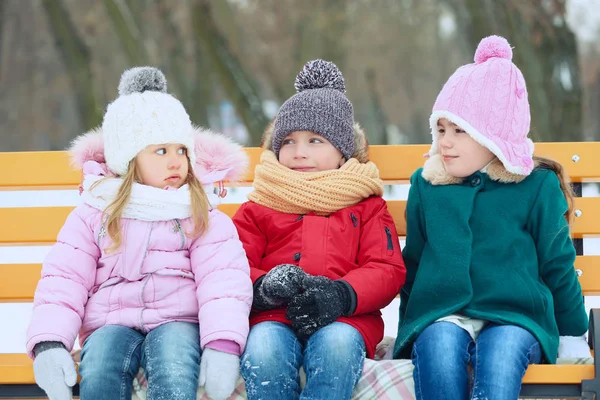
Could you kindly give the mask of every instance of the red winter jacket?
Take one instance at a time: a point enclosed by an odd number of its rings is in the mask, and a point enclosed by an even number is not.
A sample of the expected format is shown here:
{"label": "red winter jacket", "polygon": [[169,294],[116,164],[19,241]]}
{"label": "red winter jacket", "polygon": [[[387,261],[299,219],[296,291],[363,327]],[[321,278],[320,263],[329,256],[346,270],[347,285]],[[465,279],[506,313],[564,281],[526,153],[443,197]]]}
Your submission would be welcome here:
{"label": "red winter jacket", "polygon": [[[357,296],[357,308],[350,317],[340,317],[337,321],[346,323],[356,328],[364,338],[368,357],[373,358],[376,346],[383,338],[384,326],[380,310],[389,304],[399,292],[405,281],[406,272],[393,219],[387,209],[386,202],[380,197],[372,196],[355,205],[338,211],[326,217],[311,213],[304,215],[282,213],[250,201],[243,204],[233,218],[235,224],[249,260],[253,282],[279,264],[297,264],[308,274],[325,276],[331,279],[343,279],[351,285]],[[285,316],[286,308],[262,311],[252,310],[250,317],[250,326],[265,321],[275,321],[291,324]]]}

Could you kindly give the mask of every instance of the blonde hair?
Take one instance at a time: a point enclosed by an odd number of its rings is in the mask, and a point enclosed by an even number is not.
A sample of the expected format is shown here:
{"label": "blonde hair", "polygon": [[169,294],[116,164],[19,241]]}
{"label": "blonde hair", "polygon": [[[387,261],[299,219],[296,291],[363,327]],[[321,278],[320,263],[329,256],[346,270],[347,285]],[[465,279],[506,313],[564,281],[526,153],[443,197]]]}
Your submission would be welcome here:
{"label": "blonde hair", "polygon": [[[106,230],[113,243],[104,251],[109,252],[115,251],[122,245],[122,238],[121,221],[123,212],[130,200],[133,183],[141,182],[138,166],[134,158],[129,164],[127,171],[120,186],[114,201],[107,206],[103,213],[103,219],[105,220]],[[192,218],[194,224],[194,228],[192,232],[185,232],[186,236],[192,238],[196,238],[202,235],[206,230],[208,226],[208,221],[209,201],[202,185],[196,176],[194,175],[191,163],[188,158],[188,174],[186,182],[189,186],[191,200]],[[103,181],[98,181],[89,189],[91,190]]]}
{"label": "blonde hair", "polygon": [[568,209],[565,213],[564,216],[569,225],[573,222],[574,206],[574,192],[571,185],[570,178],[560,163],[554,160],[545,157],[533,156],[535,168],[547,169],[553,171],[558,177],[561,189],[568,205]]}

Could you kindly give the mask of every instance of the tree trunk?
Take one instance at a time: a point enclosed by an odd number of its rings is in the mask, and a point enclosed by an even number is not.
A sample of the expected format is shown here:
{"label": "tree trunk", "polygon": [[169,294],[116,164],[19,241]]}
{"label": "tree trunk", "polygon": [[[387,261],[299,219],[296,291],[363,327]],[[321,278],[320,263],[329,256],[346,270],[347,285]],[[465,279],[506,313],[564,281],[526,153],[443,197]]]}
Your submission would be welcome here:
{"label": "tree trunk", "polygon": [[365,79],[367,83],[370,110],[369,114],[372,118],[373,133],[368,136],[372,139],[371,143],[378,145],[388,144],[387,129],[388,123],[388,119],[382,107],[377,90],[375,73],[373,69],[368,69],[365,73]]}
{"label": "tree trunk", "polygon": [[343,73],[345,66],[345,48],[343,40],[348,26],[346,15],[346,8],[349,3],[345,0],[326,0],[323,11],[319,14],[326,18],[320,30],[321,36],[321,50],[322,57],[328,61],[334,62]]}
{"label": "tree trunk", "polygon": [[[3,0],[0,0],[0,63],[3,59],[4,45],[5,34],[4,27],[5,10],[6,0],[2,1]],[[0,64],[0,82],[2,79],[2,73],[3,71]]]}
{"label": "tree trunk", "polygon": [[192,23],[196,35],[211,62],[214,72],[219,76],[220,82],[228,97],[232,102],[238,116],[243,120],[250,137],[250,145],[259,145],[264,130],[269,122],[263,111],[261,99],[250,78],[245,71],[240,62],[230,50],[227,41],[215,23],[212,14],[210,0],[196,0],[192,12]]}
{"label": "tree trunk", "polygon": [[102,108],[98,103],[95,94],[91,69],[89,51],[85,44],[81,39],[72,22],[68,13],[61,0],[41,0],[49,21],[49,25],[53,34],[57,49],[64,62],[65,68],[69,75],[76,98],[82,125],[86,131],[98,125],[102,120]]}
{"label": "tree trunk", "polygon": [[131,12],[128,5],[121,0],[104,0],[105,8],[114,27],[121,46],[126,55],[131,67],[146,65],[148,62],[148,57],[144,48],[143,39],[140,33],[140,29]]}
{"label": "tree trunk", "polygon": [[194,87],[191,93],[191,101],[192,107],[197,108],[199,125],[206,127],[210,127],[210,111],[215,102],[214,99],[215,88],[214,84],[215,80],[213,71],[211,70],[210,63],[197,40],[195,44],[196,63],[195,76],[196,87]]}
{"label": "tree trunk", "polygon": [[[168,66],[168,74],[167,78],[172,84],[173,93],[179,97],[182,101],[191,118],[192,122],[204,127],[209,127],[207,107],[210,103],[210,93],[198,88],[197,85],[204,85],[205,76],[197,75],[197,80],[189,79],[183,67],[185,64],[185,41],[173,22],[170,8],[165,0],[158,0],[157,3],[159,12],[162,16],[161,21],[165,34],[161,39],[161,45],[165,46],[167,54],[164,58]],[[195,59],[196,66],[202,64],[201,55],[197,53]],[[197,92],[202,92],[203,95],[199,97]]]}

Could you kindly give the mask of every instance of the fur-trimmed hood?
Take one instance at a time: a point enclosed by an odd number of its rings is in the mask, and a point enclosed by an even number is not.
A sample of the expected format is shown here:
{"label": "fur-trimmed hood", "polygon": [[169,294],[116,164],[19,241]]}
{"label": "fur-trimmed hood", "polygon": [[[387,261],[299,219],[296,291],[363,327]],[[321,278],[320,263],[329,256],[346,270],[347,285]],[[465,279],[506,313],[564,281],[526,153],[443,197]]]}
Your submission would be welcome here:
{"label": "fur-trimmed hood", "polygon": [[[355,122],[353,126],[354,139],[355,145],[355,149],[352,158],[356,158],[360,163],[365,163],[369,161],[368,151],[369,147],[368,141],[365,133],[362,127],[356,122]],[[274,125],[274,119],[267,127],[264,132],[261,141],[261,148],[272,151],[272,140]]]}
{"label": "fur-trimmed hood", "polygon": [[[427,181],[433,185],[441,185],[458,184],[462,183],[464,179],[455,177],[447,173],[444,167],[440,154],[434,154],[428,158],[424,165],[422,172],[422,177]],[[492,180],[504,183],[518,183],[525,179],[526,175],[520,175],[509,172],[498,158],[495,158],[486,168],[485,172]]]}
{"label": "fur-trimmed hood", "polygon": [[[208,184],[223,181],[238,181],[245,172],[248,165],[248,158],[243,148],[227,137],[202,128],[196,127],[194,131],[194,135],[196,162],[193,167],[196,175],[203,184]],[[101,128],[96,128],[74,139],[68,151],[70,155],[72,166],[81,170],[86,162],[93,161],[104,166],[105,162],[103,136]]]}

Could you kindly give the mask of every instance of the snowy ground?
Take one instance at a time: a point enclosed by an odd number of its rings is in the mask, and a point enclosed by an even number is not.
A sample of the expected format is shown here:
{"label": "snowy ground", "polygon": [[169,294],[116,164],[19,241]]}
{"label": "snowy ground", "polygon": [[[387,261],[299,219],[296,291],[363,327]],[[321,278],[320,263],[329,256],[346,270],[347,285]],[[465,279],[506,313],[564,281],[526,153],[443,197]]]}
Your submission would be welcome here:
{"label": "snowy ground", "polygon": [[[27,325],[31,315],[31,303],[0,303],[0,353],[20,353],[25,352],[24,339]],[[46,191],[43,196],[39,196],[39,192],[0,192],[0,207],[16,207],[57,206],[76,205],[80,198],[75,190],[70,191]],[[18,263],[40,263],[49,250],[49,246],[35,246],[33,247],[0,247],[0,264]],[[385,325],[385,336],[395,336],[398,319],[398,312],[399,300],[397,299],[383,310]],[[385,199],[406,199],[408,189],[408,185],[399,185],[390,190],[386,190]],[[227,198],[227,202],[236,203],[244,201],[248,188],[230,189]],[[584,250],[586,254],[600,254],[600,239],[585,239],[584,244]],[[584,196],[598,196],[597,185],[584,185]],[[600,307],[600,297],[588,297],[585,304],[589,307]],[[9,229],[3,225],[2,229]]]}

